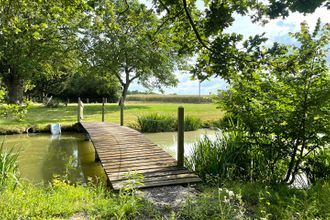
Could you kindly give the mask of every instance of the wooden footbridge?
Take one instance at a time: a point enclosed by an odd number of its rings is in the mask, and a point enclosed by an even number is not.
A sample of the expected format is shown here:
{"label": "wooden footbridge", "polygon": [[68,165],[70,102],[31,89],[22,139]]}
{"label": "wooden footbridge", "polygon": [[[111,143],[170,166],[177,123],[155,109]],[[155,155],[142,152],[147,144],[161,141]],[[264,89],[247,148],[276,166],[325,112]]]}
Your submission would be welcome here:
{"label": "wooden footbridge", "polygon": [[146,138],[139,132],[130,128],[106,122],[79,122],[88,134],[95,148],[96,154],[100,161],[104,169],[110,183],[115,190],[118,190],[123,187],[125,182],[127,179],[127,173],[133,171],[140,173],[144,176],[143,184],[140,188],[163,186],[170,185],[177,185],[200,182],[200,178],[183,167],[183,150],[179,150],[181,155],[179,155],[179,162],[158,146]]}

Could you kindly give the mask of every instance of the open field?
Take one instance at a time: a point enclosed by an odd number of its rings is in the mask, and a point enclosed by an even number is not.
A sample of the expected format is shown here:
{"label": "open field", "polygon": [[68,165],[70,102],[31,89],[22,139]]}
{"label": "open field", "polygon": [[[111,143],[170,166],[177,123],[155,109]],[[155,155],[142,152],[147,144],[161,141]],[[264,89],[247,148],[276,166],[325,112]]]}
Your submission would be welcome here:
{"label": "open field", "polygon": [[212,101],[211,96],[207,95],[197,96],[199,95],[171,95],[151,94],[133,94],[127,96],[127,101],[144,102],[150,102],[169,103],[211,103]]}
{"label": "open field", "polygon": [[[25,118],[22,121],[0,118],[0,133],[6,133],[3,131],[11,131],[15,133],[21,132],[30,126],[35,125],[41,130],[46,128],[51,123],[60,123],[63,125],[71,125],[77,122],[77,104],[69,104],[67,107],[63,106],[56,108],[47,108],[39,104],[34,104],[29,110]],[[128,125],[136,122],[138,116],[146,114],[155,113],[172,115],[176,116],[179,104],[159,103],[127,103],[125,109],[124,124]],[[199,118],[203,121],[210,121],[217,120],[223,117],[223,112],[219,109],[217,109],[215,104],[184,104],[185,110],[185,114]],[[95,121],[101,121],[101,113],[102,111],[101,104],[85,104],[84,113],[84,121],[88,122]],[[119,107],[115,102],[110,104],[106,104],[106,108],[105,121],[119,123],[120,119]]]}

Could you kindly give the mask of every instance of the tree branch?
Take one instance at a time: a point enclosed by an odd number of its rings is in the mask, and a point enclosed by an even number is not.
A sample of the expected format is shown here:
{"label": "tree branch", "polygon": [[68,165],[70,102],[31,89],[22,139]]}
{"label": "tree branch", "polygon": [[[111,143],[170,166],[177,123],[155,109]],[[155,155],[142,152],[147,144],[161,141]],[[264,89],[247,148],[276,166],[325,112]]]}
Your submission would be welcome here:
{"label": "tree branch", "polygon": [[183,0],[183,4],[185,13],[192,28],[194,32],[197,39],[202,46],[208,50],[212,52],[214,51],[210,48],[210,47],[206,45],[204,41],[202,39],[192,18],[189,12],[187,5],[187,1],[185,0]]}

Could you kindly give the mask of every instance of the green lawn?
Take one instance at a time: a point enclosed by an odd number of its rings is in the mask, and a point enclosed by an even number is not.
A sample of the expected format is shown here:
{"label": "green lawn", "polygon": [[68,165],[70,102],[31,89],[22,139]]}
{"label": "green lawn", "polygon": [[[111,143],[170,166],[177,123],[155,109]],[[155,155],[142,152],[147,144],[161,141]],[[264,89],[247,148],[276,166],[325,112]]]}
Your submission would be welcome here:
{"label": "green lawn", "polygon": [[[39,104],[34,104],[29,110],[25,118],[21,121],[10,119],[0,119],[0,131],[16,131],[18,132],[24,130],[27,126],[36,125],[41,129],[52,123],[60,123],[63,125],[71,125],[77,122],[77,104],[70,104],[66,107],[62,106],[57,108],[47,108]],[[128,125],[136,122],[138,116],[151,113],[168,114],[176,115],[179,104],[167,103],[127,103],[125,109],[124,124]],[[217,120],[223,117],[223,112],[219,109],[217,109],[215,104],[182,104],[185,108],[185,114],[200,118],[203,121],[210,121]],[[85,104],[84,113],[84,121],[88,122],[95,121],[101,121],[101,104]],[[106,110],[105,121],[110,122],[119,123],[120,120],[119,115],[119,108],[117,104],[114,103],[110,104],[106,104]]]}

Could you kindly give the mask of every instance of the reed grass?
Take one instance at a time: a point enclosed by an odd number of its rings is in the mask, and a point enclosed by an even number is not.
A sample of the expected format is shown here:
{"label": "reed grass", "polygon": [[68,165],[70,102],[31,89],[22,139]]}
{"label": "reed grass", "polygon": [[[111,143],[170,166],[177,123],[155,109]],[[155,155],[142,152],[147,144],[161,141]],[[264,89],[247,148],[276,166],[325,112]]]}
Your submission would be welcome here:
{"label": "reed grass", "polygon": [[137,122],[138,122],[138,126],[142,133],[143,132],[159,132],[174,131],[176,123],[176,121],[174,117],[165,115],[161,115],[156,113],[155,114],[151,114],[142,116],[139,116]]}
{"label": "reed grass", "polygon": [[241,133],[237,132],[229,132],[223,133],[219,132],[214,140],[212,140],[206,136],[205,136],[199,141],[195,144],[192,151],[192,155],[186,159],[186,163],[187,167],[194,171],[201,177],[206,181],[212,181],[216,178],[218,180],[224,180],[247,179],[249,174],[250,162],[249,156],[246,148],[242,146],[243,141],[242,140],[243,137]]}
{"label": "reed grass", "polygon": [[17,161],[19,154],[14,152],[12,147],[10,150],[5,150],[4,146],[4,142],[3,140],[0,146],[0,190],[5,184],[5,183],[9,178],[14,177],[15,180],[17,176],[17,172],[18,168],[17,165]]}
{"label": "reed grass", "polygon": [[[150,133],[155,132],[167,132],[176,131],[178,126],[177,118],[173,116],[169,115],[164,115],[156,113],[152,114],[151,114],[140,116],[139,116],[137,120],[137,124],[136,128],[140,130],[142,132]],[[184,125],[185,131],[191,131],[196,130],[202,127],[202,121],[198,118],[197,118],[190,116],[186,116],[184,121]]]}

